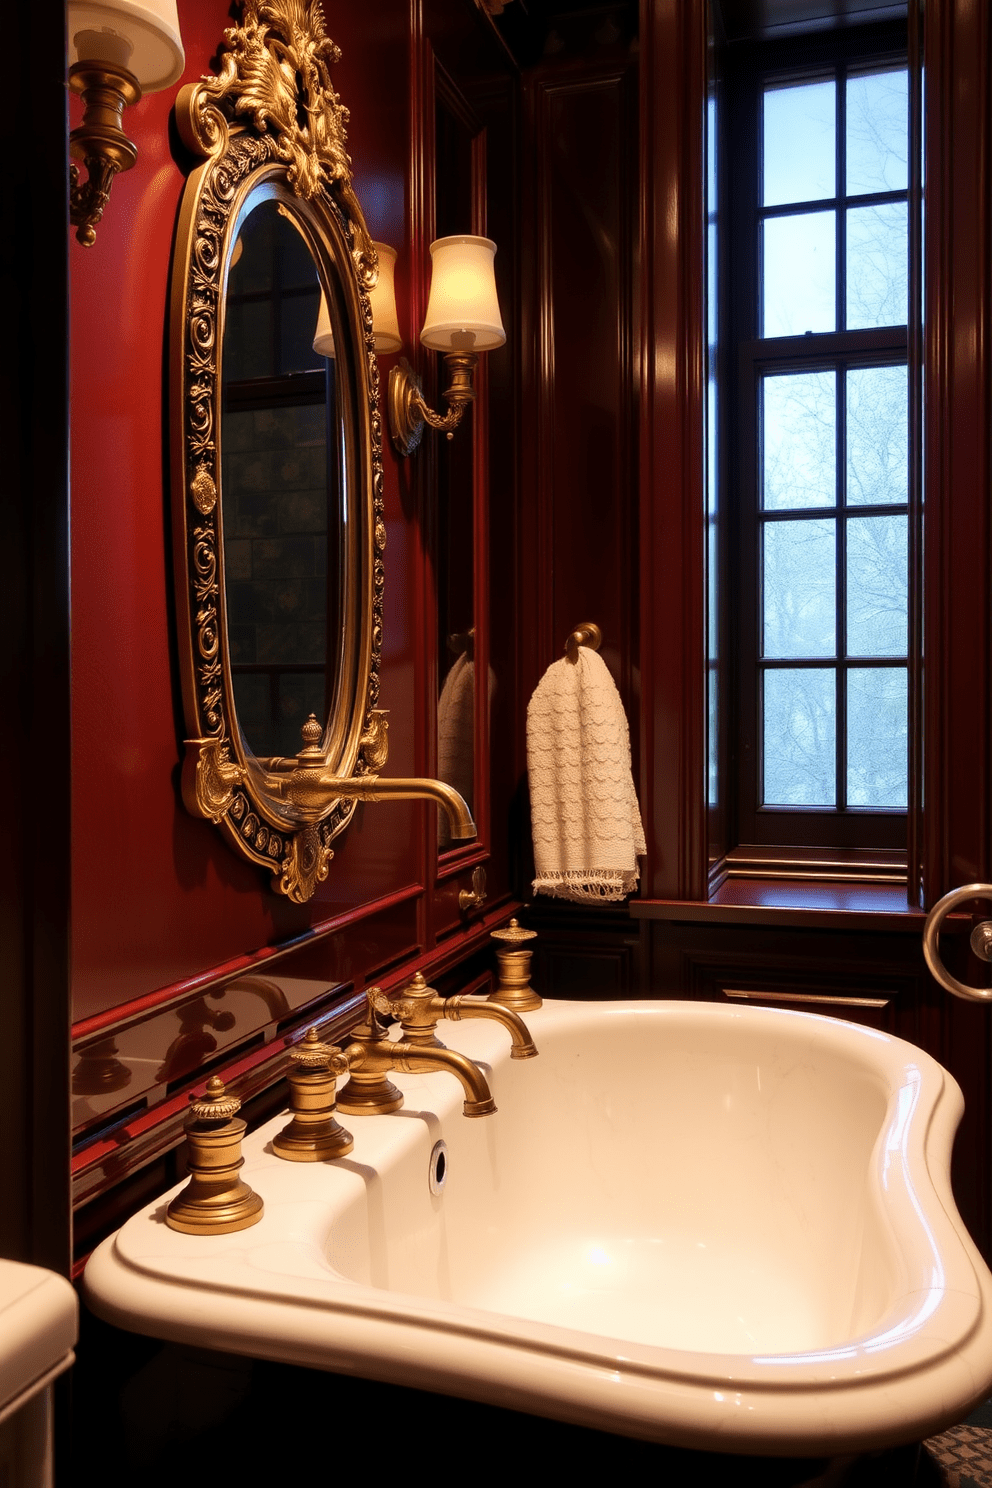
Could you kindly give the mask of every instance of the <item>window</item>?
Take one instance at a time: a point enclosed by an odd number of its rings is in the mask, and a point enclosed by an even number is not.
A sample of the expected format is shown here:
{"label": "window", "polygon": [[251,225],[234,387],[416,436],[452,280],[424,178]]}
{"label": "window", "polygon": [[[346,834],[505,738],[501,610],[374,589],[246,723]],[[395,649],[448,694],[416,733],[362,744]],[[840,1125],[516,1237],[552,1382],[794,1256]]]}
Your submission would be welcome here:
{"label": "window", "polygon": [[[896,849],[904,844],[908,781],[912,474],[909,333],[916,280],[910,269],[910,204],[914,197],[909,72],[896,35],[875,30],[805,41],[801,55],[782,46],[749,51],[728,84],[724,140],[734,140],[721,205],[726,296],[720,321],[722,352],[721,452],[710,446],[710,532],[720,530],[714,486],[719,468],[733,507],[736,560],[724,563],[727,628],[735,663],[721,675],[711,639],[711,780],[717,733],[716,677],[724,675],[731,722],[726,738],[736,841],[759,846]],[[711,439],[717,417],[710,395]],[[711,635],[720,628],[711,605]]]}

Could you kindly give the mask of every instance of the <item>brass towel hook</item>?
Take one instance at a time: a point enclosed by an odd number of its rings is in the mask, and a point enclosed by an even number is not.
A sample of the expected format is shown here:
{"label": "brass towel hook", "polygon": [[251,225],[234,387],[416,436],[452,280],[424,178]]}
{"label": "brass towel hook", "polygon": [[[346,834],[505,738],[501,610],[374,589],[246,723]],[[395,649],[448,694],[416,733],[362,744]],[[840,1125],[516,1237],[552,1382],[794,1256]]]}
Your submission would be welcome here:
{"label": "brass towel hook", "polygon": [[576,664],[578,659],[578,650],[580,646],[588,646],[595,651],[599,650],[602,639],[601,629],[594,622],[584,622],[575,629],[568,637],[565,644],[565,652],[568,659],[572,664]]}

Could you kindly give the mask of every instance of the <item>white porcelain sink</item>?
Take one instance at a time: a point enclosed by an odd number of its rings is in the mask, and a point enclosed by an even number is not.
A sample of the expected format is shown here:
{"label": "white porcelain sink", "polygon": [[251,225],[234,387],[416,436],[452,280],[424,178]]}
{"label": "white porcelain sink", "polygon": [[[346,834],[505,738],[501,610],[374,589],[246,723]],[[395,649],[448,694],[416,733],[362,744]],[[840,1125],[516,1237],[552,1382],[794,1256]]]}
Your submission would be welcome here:
{"label": "white porcelain sink", "polygon": [[[461,1086],[448,1074],[398,1076],[407,1104],[397,1115],[348,1119],[356,1147],[346,1159],[316,1165],[282,1162],[268,1147],[283,1117],[246,1139],[244,1177],[266,1200],[263,1221],[239,1235],[194,1238],[164,1226],[165,1199],[136,1215],[94,1254],[84,1275],[86,1297],[98,1315],[123,1327],[167,1338],[455,1394],[675,1445],[739,1452],[801,1454],[848,1452],[914,1440],[956,1421],[992,1387],[992,1278],[961,1223],[950,1192],[947,1166],[963,1103],[956,1083],[935,1061],[908,1043],[826,1017],[749,1007],[645,1002],[550,1004],[527,1018],[541,1058],[511,1063],[506,1033],[493,1023],[441,1023],[440,1036],[486,1068],[499,1110],[492,1118],[464,1119]],[[429,1190],[430,1152],[441,1138],[447,1143],[446,1183],[439,1196]]]}
{"label": "white porcelain sink", "polygon": [[78,1328],[78,1302],[74,1289],[64,1277],[38,1266],[2,1259],[0,1263],[0,1483],[16,1488],[51,1488],[53,1477],[52,1385],[56,1377],[72,1365]]}

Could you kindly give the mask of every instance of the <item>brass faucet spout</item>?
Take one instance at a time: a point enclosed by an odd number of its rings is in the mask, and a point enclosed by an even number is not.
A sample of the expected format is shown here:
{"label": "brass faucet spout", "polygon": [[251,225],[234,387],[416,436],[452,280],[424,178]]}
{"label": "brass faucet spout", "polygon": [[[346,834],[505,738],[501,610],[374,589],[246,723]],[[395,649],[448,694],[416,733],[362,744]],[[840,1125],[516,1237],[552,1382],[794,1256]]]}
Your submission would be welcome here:
{"label": "brass faucet spout", "polygon": [[345,1057],[352,1072],[369,1081],[370,1077],[380,1077],[393,1070],[415,1073],[419,1071],[446,1071],[456,1076],[462,1085],[465,1096],[463,1108],[465,1116],[474,1117],[493,1113],[497,1110],[489,1085],[480,1069],[464,1055],[444,1048],[421,1048],[404,1041],[393,1042],[386,1039],[374,1038],[353,1043],[345,1050]]}
{"label": "brass faucet spout", "polygon": [[467,995],[444,998],[442,1017],[453,1020],[478,1018],[494,1019],[502,1024],[511,1034],[511,1059],[521,1059],[535,1057],[538,1052],[528,1029],[519,1015],[504,1006]]}
{"label": "brass faucet spout", "polygon": [[443,998],[427,985],[423,975],[418,972],[404,988],[385,994],[376,988],[372,1001],[378,1012],[394,1017],[400,1022],[403,1038],[418,1048],[435,1052],[446,1047],[437,1039],[436,1026],[440,1019],[482,1018],[498,1021],[511,1035],[511,1057],[516,1059],[533,1058],[538,1051],[524,1022],[515,1012],[504,1006],[466,995]]}
{"label": "brass faucet spout", "polygon": [[[321,747],[322,729],[312,713],[302,728],[303,747],[293,760],[276,756],[261,763],[267,769],[266,786],[273,796],[290,804],[303,820],[316,824],[341,800],[376,801],[384,799],[431,799],[446,812],[450,823],[451,836],[456,839],[469,839],[477,836],[476,827],[466,802],[454,788],[442,781],[425,778],[384,777],[372,772],[343,778],[325,768],[326,760]],[[366,766],[371,765],[373,772],[381,769],[387,758],[384,715],[377,712],[378,725],[363,741]]]}
{"label": "brass faucet spout", "polygon": [[397,1059],[395,1068],[410,1072],[440,1070],[454,1074],[461,1082],[465,1095],[463,1110],[465,1116],[479,1116],[494,1113],[497,1108],[487,1081],[478,1066],[464,1054],[445,1048],[422,1048],[402,1041],[393,1045],[394,1049],[402,1052]]}
{"label": "brass faucet spout", "polygon": [[320,776],[319,786],[330,796],[372,802],[384,799],[431,799],[444,810],[449,820],[452,838],[471,839],[477,835],[476,827],[468,806],[458,791],[443,781],[425,778],[384,777],[368,775],[344,779],[327,776]]}

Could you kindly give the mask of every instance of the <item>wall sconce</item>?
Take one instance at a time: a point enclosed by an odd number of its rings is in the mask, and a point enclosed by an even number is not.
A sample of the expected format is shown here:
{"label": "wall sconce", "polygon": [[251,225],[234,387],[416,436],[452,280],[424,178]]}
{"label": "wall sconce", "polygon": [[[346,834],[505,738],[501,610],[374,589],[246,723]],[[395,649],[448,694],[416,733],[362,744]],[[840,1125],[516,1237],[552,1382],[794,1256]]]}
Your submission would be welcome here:
{"label": "wall sconce", "polygon": [[[402,344],[395,303],[394,268],[397,255],[396,250],[385,244],[373,242],[379,265],[378,280],[369,295],[373,321],[373,341],[376,354],[385,354],[397,351]],[[325,296],[321,292],[320,307],[313,346],[315,352],[328,358],[335,358],[333,331]]]}
{"label": "wall sconce", "polygon": [[[388,415],[394,445],[400,453],[407,456],[419,446],[425,424],[451,438],[462,417],[466,405],[474,399],[473,376],[479,353],[500,347],[506,341],[497,298],[493,264],[497,244],[482,236],[457,236],[440,239],[431,244],[432,280],[427,312],[420,339],[426,347],[444,352],[449,384],[443,395],[449,406],[447,414],[441,416],[430,409],[423,399],[420,381],[404,358],[390,373]],[[399,348],[398,323],[395,348]]]}
{"label": "wall sconce", "polygon": [[370,293],[370,302],[372,311],[374,347],[377,354],[388,354],[399,350],[402,344],[396,307],[394,276],[397,251],[387,244],[373,242],[379,265],[379,273],[377,281]]}
{"label": "wall sconce", "polygon": [[334,359],[336,355],[332,326],[325,296],[321,291],[319,312],[313,344],[313,350],[319,355],[329,359]]}
{"label": "wall sconce", "polygon": [[80,185],[78,165],[70,167],[70,220],[77,228],[76,238],[84,246],[92,246],[116,173],[132,168],[138,155],[135,145],[122,131],[123,107],[137,102],[143,94],[167,88],[179,78],[186,63],[178,23],[177,0],[68,0],[67,14],[70,49],[69,86],[82,95],[85,106],[83,122],[70,134],[70,156],[86,165],[88,179]]}

